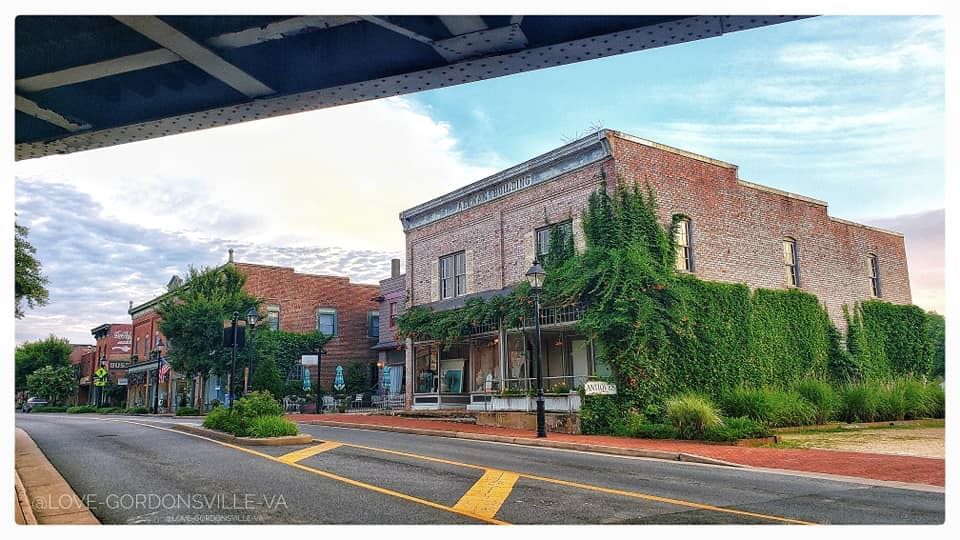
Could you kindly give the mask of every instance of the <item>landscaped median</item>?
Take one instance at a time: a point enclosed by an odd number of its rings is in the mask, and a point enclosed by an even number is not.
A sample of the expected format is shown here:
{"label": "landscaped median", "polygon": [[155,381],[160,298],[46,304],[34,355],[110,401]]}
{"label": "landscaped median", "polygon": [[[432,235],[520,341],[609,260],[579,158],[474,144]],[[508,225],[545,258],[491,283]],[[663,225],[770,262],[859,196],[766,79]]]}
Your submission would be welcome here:
{"label": "landscaped median", "polygon": [[301,434],[296,424],[283,418],[283,411],[269,392],[253,392],[246,397],[238,399],[232,408],[218,407],[209,412],[203,421],[203,427],[187,424],[175,424],[174,429],[206,436],[218,440],[235,444],[275,446],[308,444],[313,440],[310,434]]}

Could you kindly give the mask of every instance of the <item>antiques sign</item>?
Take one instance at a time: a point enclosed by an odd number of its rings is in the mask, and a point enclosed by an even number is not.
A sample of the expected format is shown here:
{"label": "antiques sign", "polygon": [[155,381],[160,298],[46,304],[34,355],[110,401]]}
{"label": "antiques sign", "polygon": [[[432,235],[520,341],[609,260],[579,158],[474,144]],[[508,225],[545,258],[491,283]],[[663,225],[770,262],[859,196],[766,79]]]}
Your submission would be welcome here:
{"label": "antiques sign", "polygon": [[584,383],[584,393],[587,395],[614,395],[618,393],[615,385],[604,381],[588,381]]}

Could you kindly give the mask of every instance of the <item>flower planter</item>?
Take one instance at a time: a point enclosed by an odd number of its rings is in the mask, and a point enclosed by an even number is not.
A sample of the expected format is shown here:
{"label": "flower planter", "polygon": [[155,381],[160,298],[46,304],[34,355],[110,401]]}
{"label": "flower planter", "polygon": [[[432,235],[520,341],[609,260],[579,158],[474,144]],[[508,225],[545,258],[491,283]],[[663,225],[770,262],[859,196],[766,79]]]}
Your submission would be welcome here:
{"label": "flower planter", "polygon": [[[508,396],[500,395],[491,397],[489,404],[489,410],[498,411],[536,411],[536,398],[525,396]],[[568,394],[544,394],[544,408],[547,411],[560,412],[575,412],[580,410],[581,404],[580,394],[574,393]]]}

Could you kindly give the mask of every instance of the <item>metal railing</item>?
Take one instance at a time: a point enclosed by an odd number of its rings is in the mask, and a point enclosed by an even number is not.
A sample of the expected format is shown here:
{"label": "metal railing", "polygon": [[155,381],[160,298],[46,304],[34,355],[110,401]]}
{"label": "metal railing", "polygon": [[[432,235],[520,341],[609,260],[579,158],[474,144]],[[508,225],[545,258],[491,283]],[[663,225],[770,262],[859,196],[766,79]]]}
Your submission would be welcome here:
{"label": "metal railing", "polygon": [[[545,393],[555,393],[554,389],[560,390],[559,386],[562,385],[566,387],[567,391],[574,391],[585,383],[589,378],[589,376],[581,376],[566,375],[560,376],[543,377],[543,387]],[[513,378],[504,380],[503,388],[506,393],[515,392],[525,393],[536,391],[536,377],[530,378]]]}

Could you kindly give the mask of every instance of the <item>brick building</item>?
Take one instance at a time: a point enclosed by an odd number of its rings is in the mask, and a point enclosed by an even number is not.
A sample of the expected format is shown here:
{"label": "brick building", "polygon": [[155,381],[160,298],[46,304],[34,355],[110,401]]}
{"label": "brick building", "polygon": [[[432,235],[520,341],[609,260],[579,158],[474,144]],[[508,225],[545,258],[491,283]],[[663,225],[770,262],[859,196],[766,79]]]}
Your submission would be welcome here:
{"label": "brick building", "polygon": [[[275,330],[304,333],[318,329],[334,336],[325,347],[319,383],[328,389],[334,381],[336,366],[341,365],[345,369],[352,363],[359,362],[367,365],[373,382],[377,377],[376,352],[370,348],[376,343],[379,313],[375,297],[379,290],[377,285],[351,284],[349,278],[298,273],[293,268],[235,262],[231,249],[227,264],[232,264],[246,276],[244,291],[264,301],[261,313],[262,323]],[[166,339],[159,330],[160,317],[156,312],[157,304],[174,293],[174,289],[182,283],[175,276],[168,284],[168,292],[138,306],[131,305],[133,351],[128,369],[128,404],[152,408],[155,398],[154,389],[158,366],[157,356],[163,356],[166,349]],[[175,409],[182,395],[196,407],[201,394],[194,389],[197,382],[171,370],[160,382],[160,408],[166,410]],[[205,397],[208,405],[213,399],[224,403],[227,387],[227,378],[214,375],[206,379]],[[317,384],[315,364],[308,364],[313,384]],[[299,374],[285,374],[299,378]]]}
{"label": "brick building", "polygon": [[89,403],[102,404],[106,402],[100,394],[100,388],[93,385],[93,372],[100,367],[108,369],[108,378],[111,385],[126,386],[126,368],[130,362],[132,325],[123,323],[106,323],[91,329],[91,333],[96,341],[93,357],[89,358],[89,365],[85,365],[81,385],[85,382],[90,387]]}
{"label": "brick building", "polygon": [[94,347],[88,344],[70,344],[72,349],[69,358],[70,365],[73,367],[78,384],[77,393],[73,399],[74,404],[87,404],[90,395],[89,390],[90,383],[88,380],[84,385],[85,358],[88,362],[90,357],[91,359],[95,351]]}
{"label": "brick building", "polygon": [[[827,203],[741,180],[734,165],[614,131],[603,130],[400,213],[406,236],[406,285],[409,305],[446,309],[458,307],[470,296],[486,297],[508,291],[520,281],[536,256],[546,251],[551,230],[572,234],[578,250],[584,246],[581,216],[590,194],[605,181],[611,190],[616,180],[648,183],[656,194],[661,222],[668,227],[676,215],[684,220],[676,232],[680,250],[677,267],[706,280],[744,283],[753,288],[799,288],[819,296],[835,323],[844,327],[840,306],[873,297],[900,304],[911,302],[903,235],[828,216]],[[456,406],[487,407],[497,389],[529,386],[531,345],[519,335],[492,328],[444,351],[432,343],[407,344],[407,390],[415,408]],[[602,372],[603,367],[594,363],[591,344],[572,329],[579,313],[574,309],[542,313],[545,386],[576,387],[586,376]],[[575,402],[555,406],[576,408]]]}
{"label": "brick building", "polygon": [[395,325],[396,317],[404,311],[406,299],[405,282],[405,275],[401,273],[401,261],[397,259],[391,259],[391,277],[380,281],[380,294],[375,298],[379,305],[379,323],[378,340],[373,349],[378,353],[378,365],[383,370],[380,379],[383,394],[387,395],[392,405],[397,405],[397,397],[402,401],[406,388],[404,375],[406,358],[403,343],[397,341],[395,334]]}

